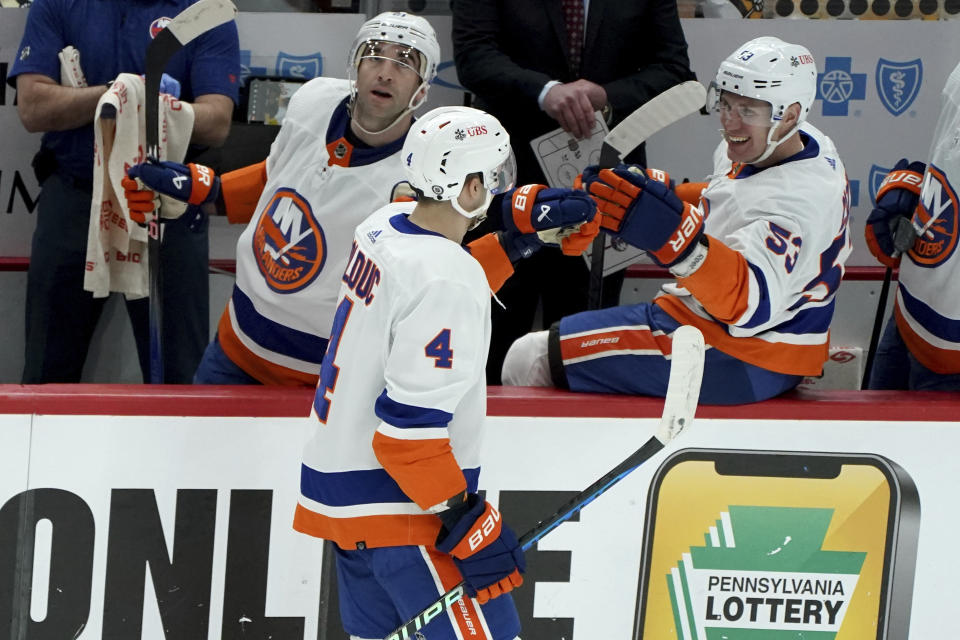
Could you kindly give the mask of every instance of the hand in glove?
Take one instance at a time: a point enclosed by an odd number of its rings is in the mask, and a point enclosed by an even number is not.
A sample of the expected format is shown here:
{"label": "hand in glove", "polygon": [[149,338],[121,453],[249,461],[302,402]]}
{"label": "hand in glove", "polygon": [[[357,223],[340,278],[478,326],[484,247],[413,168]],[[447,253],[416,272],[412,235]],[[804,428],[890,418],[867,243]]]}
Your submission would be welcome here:
{"label": "hand in glove", "polygon": [[122,183],[130,210],[131,219],[143,225],[152,218],[157,206],[157,192],[192,205],[200,205],[215,202],[220,190],[220,180],[209,167],[192,163],[187,165],[167,161],[159,162],[153,159],[130,167]]}
{"label": "hand in glove", "polygon": [[660,266],[670,267],[684,260],[693,250],[703,236],[703,215],[700,209],[679,199],[666,184],[648,177],[639,167],[620,164],[616,168],[598,170],[596,166],[586,168],[581,179],[583,186],[596,201],[601,215],[601,227],[617,235],[633,246],[646,250]]}
{"label": "hand in glove", "polygon": [[468,593],[482,604],[521,585],[523,581],[521,574],[526,567],[524,554],[513,531],[503,522],[498,510],[475,494],[470,494],[463,506],[455,507],[439,514],[444,524],[435,546],[439,551],[451,554],[468,587]]}
{"label": "hand in glove", "polygon": [[559,247],[565,255],[580,255],[589,245],[599,230],[599,223],[596,219],[596,203],[581,190],[548,188],[542,185],[532,184],[520,187],[506,193],[492,202],[490,215],[496,220],[498,207],[501,232],[501,243],[512,261],[529,256],[544,245]]}
{"label": "hand in glove", "polygon": [[865,236],[868,248],[873,256],[884,265],[891,268],[897,267],[900,261],[900,254],[910,249],[917,236],[910,223],[918,202],[926,165],[920,161],[910,162],[904,158],[897,162],[893,169],[885,177],[878,190],[875,207],[868,217],[865,229]]}

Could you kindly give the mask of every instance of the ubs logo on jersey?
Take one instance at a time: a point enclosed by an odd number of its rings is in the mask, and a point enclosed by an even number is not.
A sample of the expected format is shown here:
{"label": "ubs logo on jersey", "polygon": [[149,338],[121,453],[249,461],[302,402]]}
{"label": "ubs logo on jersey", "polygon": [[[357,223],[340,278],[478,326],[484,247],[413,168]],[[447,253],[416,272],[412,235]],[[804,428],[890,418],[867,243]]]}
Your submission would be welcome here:
{"label": "ubs logo on jersey", "polygon": [[151,39],[153,39],[168,25],[172,18],[166,17],[161,17],[156,19],[151,23],[149,28],[150,34]]}
{"label": "ubs logo on jersey", "polygon": [[252,246],[255,259],[267,285],[273,290],[280,293],[294,293],[309,285],[322,270],[326,256],[325,238],[308,202],[293,189],[278,189],[260,216],[254,233]]}
{"label": "ubs logo on jersey", "polygon": [[919,205],[914,214],[913,222],[915,227],[928,227],[926,231],[916,240],[909,254],[915,263],[923,267],[934,267],[948,260],[956,248],[958,236],[958,217],[960,210],[956,193],[943,172],[931,163],[925,175]]}

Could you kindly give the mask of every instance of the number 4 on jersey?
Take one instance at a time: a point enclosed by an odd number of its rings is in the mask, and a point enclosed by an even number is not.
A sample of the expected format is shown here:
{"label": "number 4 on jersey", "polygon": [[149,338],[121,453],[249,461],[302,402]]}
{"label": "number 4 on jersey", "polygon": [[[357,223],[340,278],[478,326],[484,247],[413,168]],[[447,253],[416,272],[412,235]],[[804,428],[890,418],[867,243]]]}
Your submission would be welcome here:
{"label": "number 4 on jersey", "polygon": [[426,345],[424,349],[426,357],[435,359],[435,368],[452,368],[453,351],[450,346],[451,334],[451,329],[443,329]]}

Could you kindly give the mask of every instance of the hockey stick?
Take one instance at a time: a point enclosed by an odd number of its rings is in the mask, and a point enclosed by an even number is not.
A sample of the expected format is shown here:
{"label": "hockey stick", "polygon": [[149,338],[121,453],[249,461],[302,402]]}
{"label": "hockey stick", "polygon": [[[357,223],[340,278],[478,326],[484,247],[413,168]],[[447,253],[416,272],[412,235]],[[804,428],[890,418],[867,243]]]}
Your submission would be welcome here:
{"label": "hockey stick", "polygon": [[[172,56],[201,34],[234,19],[237,11],[231,0],[199,0],[173,18],[155,37],[147,48],[145,63],[145,129],[147,157],[159,159],[159,108],[160,84],[164,70]],[[161,261],[160,252],[161,240],[159,206],[148,227],[149,325],[150,355],[150,382],[156,384],[164,381],[162,337],[162,295],[160,269]]]}
{"label": "hockey stick", "polygon": [[[521,547],[525,552],[552,530],[576,514],[584,507],[621,480],[658,452],[692,422],[695,415],[703,373],[705,344],[701,331],[691,326],[683,325],[673,333],[672,359],[663,412],[657,432],[644,445],[603,476],[561,507],[545,521],[541,521],[518,540]],[[433,619],[466,595],[466,582],[461,582],[386,637],[385,640],[407,640],[418,637],[416,633]]]}
{"label": "hockey stick", "polygon": [[[880,292],[864,370],[860,388],[862,391],[868,389],[872,373],[872,368],[876,353],[887,304],[887,299],[892,278],[893,268],[888,266],[885,270],[884,277]],[[905,218],[898,218],[893,237],[894,251],[891,257],[895,258],[912,248],[917,236],[911,222]]]}
{"label": "hockey stick", "polygon": [[[613,168],[625,156],[654,134],[686,116],[699,111],[706,101],[706,89],[697,80],[690,80],[674,86],[659,94],[634,111],[608,133],[603,140],[599,162],[599,168]],[[602,301],[602,290],[605,236],[602,232],[595,237],[592,247],[588,305],[588,309],[600,309]]]}

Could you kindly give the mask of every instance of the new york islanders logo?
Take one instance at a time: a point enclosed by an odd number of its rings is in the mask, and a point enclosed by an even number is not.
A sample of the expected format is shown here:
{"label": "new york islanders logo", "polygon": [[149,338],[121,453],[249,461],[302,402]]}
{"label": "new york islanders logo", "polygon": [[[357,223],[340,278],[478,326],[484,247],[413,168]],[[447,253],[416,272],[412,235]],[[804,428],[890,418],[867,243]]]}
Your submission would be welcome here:
{"label": "new york islanders logo", "polygon": [[912,260],[921,267],[934,267],[949,259],[956,248],[958,237],[958,221],[960,210],[956,193],[943,172],[932,163],[925,174],[919,204],[914,214],[913,222],[915,227],[928,228],[916,241],[909,253]]}
{"label": "new york islanders logo", "polygon": [[166,17],[161,17],[152,21],[149,28],[150,34],[151,39],[153,39],[168,25],[172,18]]}
{"label": "new york islanders logo", "polygon": [[252,247],[256,261],[266,284],[273,290],[280,293],[291,293],[301,290],[312,282],[323,268],[326,256],[325,238],[308,202],[293,189],[278,189],[259,218],[253,237]]}

